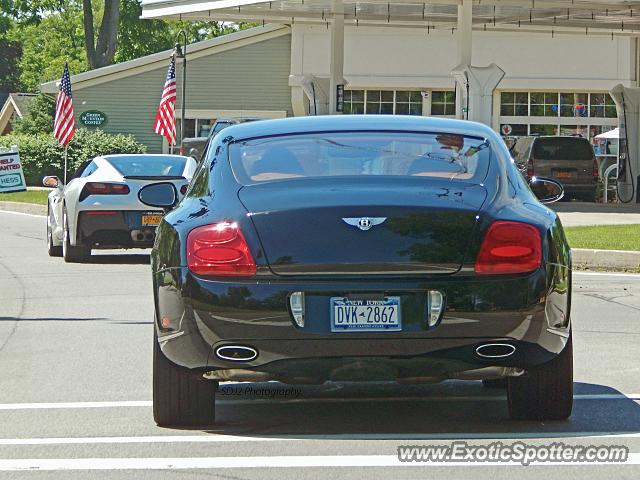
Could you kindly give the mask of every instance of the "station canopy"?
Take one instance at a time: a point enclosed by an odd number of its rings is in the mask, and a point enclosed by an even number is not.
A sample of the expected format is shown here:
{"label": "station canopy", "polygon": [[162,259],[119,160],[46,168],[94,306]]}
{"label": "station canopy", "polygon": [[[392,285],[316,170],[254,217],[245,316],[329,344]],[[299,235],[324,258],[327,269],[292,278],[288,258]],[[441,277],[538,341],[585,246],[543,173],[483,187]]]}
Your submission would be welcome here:
{"label": "station canopy", "polygon": [[[427,2],[366,0],[362,1],[315,0],[144,0],[142,18],[161,18],[170,19],[293,24],[297,22],[307,24],[330,24],[336,13],[344,13],[344,26],[385,26],[423,28],[428,32],[432,30],[450,30],[454,32],[457,27],[459,0],[436,0]],[[603,0],[599,1],[575,0],[530,0],[526,1],[506,0],[473,0],[473,30],[517,32],[522,31],[540,31],[552,34],[567,34],[629,36],[640,35],[640,1]]]}

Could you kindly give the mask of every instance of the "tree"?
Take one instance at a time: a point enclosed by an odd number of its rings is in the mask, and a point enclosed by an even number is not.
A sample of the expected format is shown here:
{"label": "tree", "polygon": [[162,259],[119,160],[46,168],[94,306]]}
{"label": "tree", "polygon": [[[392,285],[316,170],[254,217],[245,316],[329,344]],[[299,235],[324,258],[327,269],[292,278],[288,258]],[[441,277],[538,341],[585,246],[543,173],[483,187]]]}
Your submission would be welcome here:
{"label": "tree", "polygon": [[89,66],[93,69],[98,68],[112,64],[117,46],[119,21],[120,17],[120,0],[104,0],[104,8],[102,16],[101,24],[98,35],[97,44],[95,42],[93,9],[92,0],[83,0],[83,14],[84,18],[83,22],[84,28],[86,53]]}
{"label": "tree", "polygon": [[29,103],[28,112],[22,119],[18,118],[13,121],[12,126],[12,130],[14,134],[29,134],[50,133],[53,129],[53,123],[55,111],[55,101],[54,97],[40,93]]}

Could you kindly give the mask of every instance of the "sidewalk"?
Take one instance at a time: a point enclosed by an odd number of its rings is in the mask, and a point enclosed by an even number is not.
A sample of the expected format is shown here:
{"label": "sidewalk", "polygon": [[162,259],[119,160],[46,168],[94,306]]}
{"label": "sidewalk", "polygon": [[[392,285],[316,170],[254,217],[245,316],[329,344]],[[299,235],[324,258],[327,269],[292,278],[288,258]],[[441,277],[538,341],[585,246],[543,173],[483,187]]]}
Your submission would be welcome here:
{"label": "sidewalk", "polygon": [[558,213],[564,227],[580,226],[601,225],[640,224],[640,204],[605,204],[581,202],[557,202],[548,206]]}

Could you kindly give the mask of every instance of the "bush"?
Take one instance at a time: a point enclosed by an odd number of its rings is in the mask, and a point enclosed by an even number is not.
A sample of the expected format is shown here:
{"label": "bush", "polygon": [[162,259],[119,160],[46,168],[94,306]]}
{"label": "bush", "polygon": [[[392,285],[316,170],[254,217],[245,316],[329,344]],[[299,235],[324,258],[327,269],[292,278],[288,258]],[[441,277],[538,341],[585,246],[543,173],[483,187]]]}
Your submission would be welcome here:
{"label": "bush", "polygon": [[[51,134],[14,134],[0,137],[0,147],[18,146],[20,151],[20,157],[24,172],[27,185],[41,185],[42,177],[48,175],[55,175],[62,179],[64,166],[64,149]],[[146,146],[135,141],[134,136],[119,134],[115,135],[105,133],[99,130],[78,129],[68,146],[68,178],[86,160],[99,155],[125,153],[142,153],[146,152]]]}

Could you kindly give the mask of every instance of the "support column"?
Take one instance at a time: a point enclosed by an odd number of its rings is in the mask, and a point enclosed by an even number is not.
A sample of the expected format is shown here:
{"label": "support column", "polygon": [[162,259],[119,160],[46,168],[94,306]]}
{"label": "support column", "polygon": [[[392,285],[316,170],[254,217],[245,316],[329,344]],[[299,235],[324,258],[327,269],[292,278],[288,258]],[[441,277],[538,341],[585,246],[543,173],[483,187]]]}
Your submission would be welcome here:
{"label": "support column", "polygon": [[493,102],[493,92],[506,73],[494,63],[486,67],[477,67],[466,65],[460,65],[451,72],[458,84],[468,84],[469,92],[466,96],[466,104],[468,111],[465,117],[472,121],[483,123],[491,127],[492,126]]}
{"label": "support column", "polygon": [[[461,0],[458,6],[457,29],[457,65],[472,65],[472,0]],[[466,84],[456,80],[456,118],[461,119],[467,118],[462,109],[467,106],[463,103],[466,95]]]}
{"label": "support column", "polygon": [[334,18],[331,26],[330,35],[331,48],[330,49],[330,76],[329,99],[329,114],[337,114],[337,97],[337,85],[344,84],[343,70],[344,68],[344,6],[342,0],[335,0],[333,3]]}

